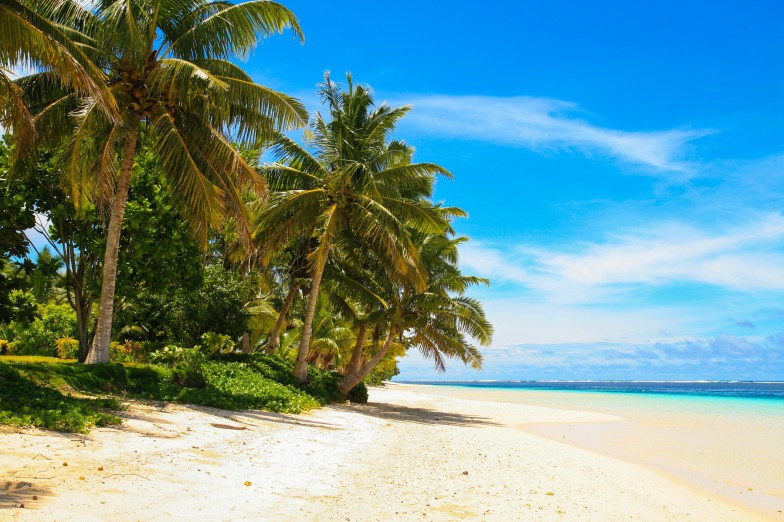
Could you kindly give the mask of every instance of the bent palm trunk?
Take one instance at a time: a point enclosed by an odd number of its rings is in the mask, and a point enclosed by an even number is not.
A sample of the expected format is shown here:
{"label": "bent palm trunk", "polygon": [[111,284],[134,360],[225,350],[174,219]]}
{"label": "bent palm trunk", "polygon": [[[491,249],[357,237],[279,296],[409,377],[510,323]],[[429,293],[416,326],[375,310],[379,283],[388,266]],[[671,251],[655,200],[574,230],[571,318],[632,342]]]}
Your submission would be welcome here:
{"label": "bent palm trunk", "polygon": [[312,325],[318,298],[319,289],[326,261],[326,258],[322,264],[316,268],[313,278],[309,294],[308,306],[304,320],[302,336],[299,345],[297,358],[293,373],[295,377],[302,383],[307,382],[307,358],[309,351],[312,334]]}
{"label": "bent palm trunk", "polygon": [[85,362],[90,350],[89,339],[89,330],[90,312],[92,305],[92,300],[85,303],[80,299],[75,302],[77,302],[76,317],[77,315],[77,327],[79,344],[78,357],[77,361],[81,363]]}
{"label": "bent palm trunk", "polygon": [[368,327],[366,323],[362,323],[359,328],[357,338],[351,358],[348,365],[343,372],[344,378],[348,376],[356,376],[362,364],[364,347]]}
{"label": "bent palm trunk", "polygon": [[[391,328],[380,350],[375,354],[360,368],[355,373],[351,374],[347,373],[341,380],[339,384],[339,391],[345,396],[360,382],[371,373],[374,368],[383,360],[390,348],[395,334]],[[352,360],[355,358],[352,355]]]}
{"label": "bent palm trunk", "polygon": [[266,351],[270,353],[274,352],[277,348],[279,344],[280,333],[281,333],[285,319],[296,295],[296,293],[299,288],[299,284],[293,281],[292,282],[290,289],[284,302],[273,330],[270,336],[270,339],[267,345]]}
{"label": "bent palm trunk", "polygon": [[99,304],[99,313],[96,330],[91,349],[85,361],[86,364],[107,363],[109,359],[109,346],[111,338],[111,327],[112,321],[121,228],[129,189],[132,168],[137,144],[138,134],[133,132],[128,139],[125,149],[118,182],[113,200],[107,236],[107,240],[103,267],[101,293]]}

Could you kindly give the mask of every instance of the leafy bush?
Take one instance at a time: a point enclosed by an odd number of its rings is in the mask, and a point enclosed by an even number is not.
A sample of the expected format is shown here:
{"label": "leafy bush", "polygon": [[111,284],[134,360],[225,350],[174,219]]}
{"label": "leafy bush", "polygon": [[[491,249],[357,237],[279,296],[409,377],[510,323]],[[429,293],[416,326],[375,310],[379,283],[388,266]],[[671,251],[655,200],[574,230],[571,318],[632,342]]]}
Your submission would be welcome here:
{"label": "leafy bush", "polygon": [[101,425],[113,421],[114,417],[102,411],[102,407],[115,407],[116,403],[69,397],[47,386],[87,393],[121,393],[125,396],[199,404],[233,410],[250,409],[263,409],[276,412],[297,413],[340,399],[337,387],[339,376],[333,372],[310,369],[311,383],[302,386],[291,376],[292,362],[275,356],[256,354],[229,354],[210,359],[198,348],[184,348],[169,346],[158,352],[169,353],[164,356],[158,355],[158,361],[168,356],[171,366],[125,364],[83,365],[52,358],[9,356],[0,360],[0,423],[39,426],[50,429],[83,431],[93,424]]}
{"label": "leafy bush", "polygon": [[101,426],[121,423],[120,419],[105,409],[117,410],[121,407],[116,399],[88,399],[71,397],[37,382],[33,375],[4,364],[0,364],[0,380],[3,384],[0,388],[0,424],[10,424],[20,426],[33,426],[52,430],[70,432],[86,432],[93,425]]}
{"label": "leafy bush", "polygon": [[149,357],[145,348],[146,346],[144,342],[132,341],[127,341],[122,343],[116,342],[111,342],[109,349],[109,361],[120,363],[131,362],[143,363],[147,362]]}
{"label": "leafy bush", "polygon": [[177,399],[186,402],[192,402],[220,408],[235,410],[242,409],[263,409],[276,412],[297,413],[320,406],[320,401],[301,390],[294,387],[285,385],[263,376],[248,363],[234,362],[208,362],[204,367],[206,386],[200,389],[184,389]]}
{"label": "leafy bush", "polygon": [[379,386],[385,381],[389,381],[395,376],[399,374],[399,370],[397,366],[397,357],[392,357],[390,358],[385,358],[364,380],[364,382],[372,386]]}
{"label": "leafy bush", "polygon": [[232,354],[219,356],[221,361],[231,361],[247,363],[255,371],[266,378],[274,380],[302,390],[317,399],[321,405],[344,400],[338,386],[341,376],[336,372],[322,370],[313,366],[308,366],[308,383],[302,384],[293,376],[294,362],[289,359],[274,355],[259,353],[251,354]]}
{"label": "leafy bush", "polygon": [[34,320],[38,314],[38,309],[35,298],[30,292],[19,289],[17,289],[10,292],[8,299],[10,316],[16,321],[28,323]]}
{"label": "leafy bush", "polygon": [[200,346],[208,353],[231,353],[234,349],[235,343],[230,336],[216,333],[214,332],[205,332],[201,337],[201,341]]}
{"label": "leafy bush", "polygon": [[160,349],[152,352],[149,356],[149,361],[154,364],[158,364],[172,366],[180,359],[183,348],[175,345],[167,345]]}
{"label": "leafy bush", "polygon": [[22,355],[34,355],[57,356],[56,340],[60,338],[77,336],[77,329],[76,314],[70,306],[66,304],[47,303],[49,304],[39,306],[39,317],[29,323],[13,322],[12,327],[15,338],[20,343],[16,353]]}
{"label": "leafy bush", "polygon": [[360,383],[350,390],[345,399],[355,403],[366,404],[368,401],[368,391],[366,386],[364,382],[360,382]]}
{"label": "leafy bush", "polygon": [[254,294],[249,282],[244,280],[236,271],[226,270],[220,265],[210,265],[205,268],[201,286],[194,291],[180,292],[174,299],[171,322],[172,338],[184,344],[191,345],[197,344],[205,332],[212,332],[237,338],[246,330],[249,317],[245,304]]}
{"label": "leafy bush", "polygon": [[58,357],[61,359],[74,359],[78,357],[79,341],[70,337],[63,337],[55,341]]}
{"label": "leafy bush", "polygon": [[207,385],[207,379],[205,375],[205,364],[207,361],[207,357],[201,348],[197,347],[180,349],[174,366],[174,370],[172,374],[172,383],[183,387],[202,388]]}
{"label": "leafy bush", "polygon": [[9,350],[9,341],[8,341],[4,339],[0,339],[0,355],[4,355],[11,354]]}

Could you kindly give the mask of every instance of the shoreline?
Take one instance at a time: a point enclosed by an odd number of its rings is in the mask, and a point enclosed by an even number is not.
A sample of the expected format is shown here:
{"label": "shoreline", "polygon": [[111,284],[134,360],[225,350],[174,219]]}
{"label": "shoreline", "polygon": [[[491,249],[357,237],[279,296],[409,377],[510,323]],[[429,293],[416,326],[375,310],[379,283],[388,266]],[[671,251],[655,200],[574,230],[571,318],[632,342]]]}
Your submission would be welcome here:
{"label": "shoreline", "polygon": [[[520,427],[526,432],[652,469],[677,482],[696,491],[716,495],[731,503],[784,521],[780,510],[784,510],[784,478],[776,470],[784,469],[784,454],[776,442],[778,433],[784,428],[784,416],[755,414],[751,410],[757,399],[740,399],[745,402],[734,410],[726,411],[726,398],[667,395],[612,394],[591,392],[485,389],[424,385],[420,390],[432,394],[478,401],[494,401],[517,404],[544,404],[550,407],[606,413],[611,412],[622,417],[623,421],[616,425],[601,422],[586,424],[541,422]],[[728,398],[731,405],[738,399]]]}
{"label": "shoreline", "polygon": [[[253,411],[230,412],[208,408],[132,402],[123,428],[100,428],[83,437],[30,430],[0,434],[4,450],[0,457],[0,517],[15,520],[180,520],[293,520],[603,520],[777,520],[730,503],[719,497],[686,487],[649,468],[526,432],[518,427],[536,422],[567,423],[618,421],[617,416],[582,411],[467,400],[430,394],[409,385],[393,384],[383,388],[371,388],[369,405],[332,405],[302,416]],[[25,502],[25,508],[11,507],[13,502]]]}

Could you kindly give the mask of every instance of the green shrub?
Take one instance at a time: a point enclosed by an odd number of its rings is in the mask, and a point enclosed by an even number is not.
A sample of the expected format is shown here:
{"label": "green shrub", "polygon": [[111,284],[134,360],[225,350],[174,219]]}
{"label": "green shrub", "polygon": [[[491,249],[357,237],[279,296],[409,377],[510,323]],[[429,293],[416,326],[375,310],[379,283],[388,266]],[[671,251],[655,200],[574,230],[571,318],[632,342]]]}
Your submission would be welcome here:
{"label": "green shrub", "polygon": [[341,375],[333,371],[326,371],[312,366],[308,366],[308,383],[302,384],[293,376],[294,362],[289,359],[274,355],[259,353],[251,354],[229,354],[220,356],[219,360],[224,361],[243,362],[247,364],[262,376],[302,390],[315,398],[321,405],[344,400],[338,386]]}
{"label": "green shrub", "polygon": [[377,386],[382,385],[384,381],[389,381],[395,376],[399,374],[399,370],[397,366],[397,358],[385,358],[364,380],[364,382],[372,386]]}
{"label": "green shrub", "polygon": [[141,363],[148,362],[149,357],[144,342],[126,340],[122,343],[118,342],[111,342],[109,349],[109,360],[116,363],[134,362]]}
{"label": "green shrub", "polygon": [[172,366],[178,361],[183,348],[175,345],[167,345],[160,349],[152,352],[149,354],[149,361],[154,364],[158,364]]}
{"label": "green shrub", "polygon": [[208,354],[219,353],[231,353],[235,347],[235,343],[230,336],[211,332],[205,332],[201,337],[200,345]]}
{"label": "green shrub", "polygon": [[68,337],[63,337],[55,341],[58,357],[61,359],[74,359],[78,357],[79,344],[78,340]]}
{"label": "green shrub", "polygon": [[49,304],[39,306],[39,317],[29,323],[14,322],[12,326],[16,340],[20,343],[15,352],[20,355],[32,355],[57,356],[56,340],[60,338],[77,336],[77,329],[76,314],[70,306],[66,304],[47,303]]}
{"label": "green shrub", "polygon": [[184,389],[178,399],[184,402],[191,402],[221,408],[234,410],[243,409],[263,409],[276,412],[299,413],[319,406],[320,402],[303,391],[280,383],[263,376],[247,363],[235,362],[213,362],[204,364],[204,371],[206,386],[200,389]]}
{"label": "green shrub", "polygon": [[173,367],[170,376],[170,380],[171,384],[181,387],[198,388],[204,388],[207,384],[204,372],[204,365],[208,360],[203,348],[199,347],[186,348],[174,345],[168,345],[158,350],[153,352],[148,356],[151,363]]}
{"label": "green shrub", "polygon": [[350,390],[345,399],[355,403],[366,404],[368,401],[368,391],[366,386],[364,382],[360,382],[360,383]]}
{"label": "green shrub", "polygon": [[10,355],[13,353],[9,351],[9,341],[8,341],[4,339],[0,339],[0,355]]}
{"label": "green shrub", "polygon": [[207,358],[201,348],[197,347],[185,348],[179,350],[172,375],[172,383],[183,387],[202,388],[207,385],[207,380],[205,376],[205,365]]}
{"label": "green shrub", "polygon": [[175,386],[190,388],[203,388],[207,386],[207,382],[205,377],[201,368],[185,367],[177,367],[172,370],[170,381]]}
{"label": "green shrub", "polygon": [[17,289],[10,292],[8,299],[10,318],[23,323],[28,323],[32,321],[39,315],[39,311],[35,297],[29,292],[21,289]]}
{"label": "green shrub", "polygon": [[308,383],[301,385],[303,390],[318,398],[322,405],[332,402],[342,401],[343,397],[339,390],[338,384],[342,376],[336,372],[332,371],[325,371],[315,367],[311,366],[308,369]]}
{"label": "green shrub", "polygon": [[176,293],[173,297],[171,317],[169,321],[171,325],[171,338],[188,345],[193,345],[199,342],[204,332],[213,332],[237,339],[247,328],[249,316],[244,304],[255,294],[250,280],[245,280],[237,271],[224,269],[222,265],[208,265],[204,270],[202,284],[197,288],[191,291]]}
{"label": "green shrub", "polygon": [[[84,431],[92,424],[108,423],[113,417],[103,417],[102,403],[84,399],[72,399],[49,387],[89,393],[120,393],[124,396],[199,404],[232,410],[257,409],[289,413],[298,413],[340,398],[337,387],[339,374],[309,368],[311,383],[302,386],[291,376],[293,362],[275,356],[256,354],[227,354],[211,359],[197,347],[186,349],[170,345],[155,353],[158,361],[166,360],[170,365],[138,365],[133,363],[97,365],[83,365],[52,358],[8,356],[0,360],[0,423],[41,426],[50,429]],[[12,384],[14,403],[7,402],[6,382],[17,382],[21,377],[28,384]],[[47,390],[33,393],[18,386],[31,386]],[[36,393],[47,393],[44,403],[35,402]],[[62,406],[52,407],[57,401],[63,402]],[[6,376],[15,373],[16,381]]]}
{"label": "green shrub", "polygon": [[93,425],[101,426],[121,423],[120,419],[105,410],[110,409],[116,410],[121,407],[116,399],[95,399],[75,398],[38,383],[33,375],[6,364],[0,364],[0,424],[10,424],[18,426],[33,426],[52,430],[70,432],[86,432]]}

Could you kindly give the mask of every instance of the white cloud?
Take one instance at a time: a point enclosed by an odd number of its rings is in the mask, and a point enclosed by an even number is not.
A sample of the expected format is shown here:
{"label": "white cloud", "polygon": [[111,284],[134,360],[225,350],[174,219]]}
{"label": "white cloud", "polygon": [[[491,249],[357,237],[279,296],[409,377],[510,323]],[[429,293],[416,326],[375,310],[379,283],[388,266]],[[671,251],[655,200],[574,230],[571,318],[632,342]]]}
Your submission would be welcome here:
{"label": "white cloud", "polygon": [[454,362],[447,364],[447,374],[438,374],[433,371],[432,363],[413,351],[400,361],[400,380],[410,379],[467,380],[496,379],[502,380],[529,379],[726,379],[777,380],[784,378],[784,333],[767,337],[753,338],[725,335],[709,338],[697,338],[659,342],[641,342],[635,343],[613,342],[593,343],[589,342],[517,345],[483,350],[484,361],[483,371],[478,372]]}
{"label": "white cloud", "polygon": [[626,131],[596,126],[573,115],[579,109],[575,104],[547,98],[431,95],[408,98],[407,102],[413,104],[414,109],[406,119],[406,123],[444,136],[489,142],[534,149],[577,150],[584,153],[608,156],[627,162],[645,166],[657,171],[684,172],[690,170],[685,158],[685,147],[688,142],[712,132],[704,130]]}
{"label": "white cloud", "polygon": [[498,281],[514,283],[536,292],[548,301],[564,303],[607,302],[642,285],[657,286],[680,283],[701,283],[739,292],[783,291],[784,285],[784,215],[770,213],[757,216],[745,223],[731,226],[719,231],[705,231],[683,223],[652,223],[644,230],[630,230],[613,236],[606,240],[557,246],[547,249],[522,244],[502,249],[482,243],[467,244],[461,251],[461,262],[467,271]]}
{"label": "white cloud", "polygon": [[493,346],[507,346],[522,343],[569,343],[588,342],[595,343],[613,341],[638,342],[642,340],[670,338],[662,330],[681,332],[691,330],[691,315],[676,307],[659,307],[646,306],[602,308],[582,306],[578,304],[556,303],[524,295],[517,295],[508,297],[481,297],[485,312],[495,328]]}

